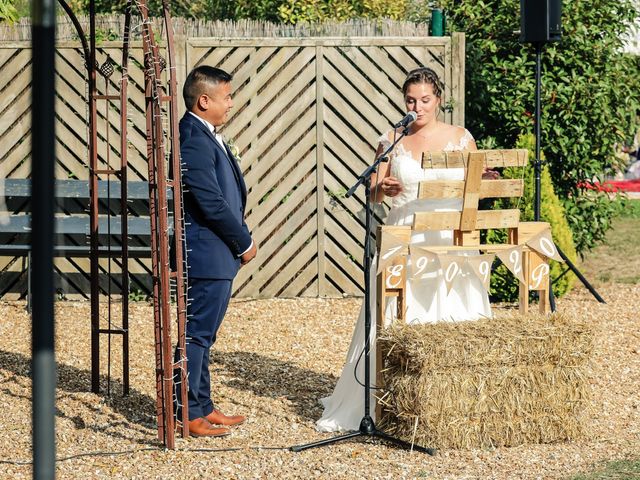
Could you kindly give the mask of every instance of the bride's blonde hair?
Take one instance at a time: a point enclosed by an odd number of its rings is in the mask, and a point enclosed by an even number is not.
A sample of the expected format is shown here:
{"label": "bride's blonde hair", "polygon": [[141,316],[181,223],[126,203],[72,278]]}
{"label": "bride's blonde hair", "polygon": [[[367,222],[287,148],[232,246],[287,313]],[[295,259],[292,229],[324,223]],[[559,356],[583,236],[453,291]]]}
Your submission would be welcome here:
{"label": "bride's blonde hair", "polygon": [[409,72],[406,77],[402,87],[403,95],[406,95],[409,86],[413,84],[428,84],[432,86],[434,94],[438,99],[441,99],[444,86],[435,71],[427,67],[419,67]]}

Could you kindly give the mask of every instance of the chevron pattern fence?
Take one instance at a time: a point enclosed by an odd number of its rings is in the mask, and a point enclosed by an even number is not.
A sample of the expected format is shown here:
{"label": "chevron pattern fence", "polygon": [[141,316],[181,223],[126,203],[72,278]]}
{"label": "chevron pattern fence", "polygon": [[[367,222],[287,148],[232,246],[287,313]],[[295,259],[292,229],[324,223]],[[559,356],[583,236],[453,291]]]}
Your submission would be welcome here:
{"label": "chevron pattern fence", "polygon": [[[360,295],[362,291],[362,263],[364,212],[363,188],[353,198],[346,199],[343,194],[356,180],[356,176],[373,160],[378,137],[405,113],[400,87],[408,70],[424,64],[436,70],[445,83],[444,102],[449,107],[444,116],[446,122],[464,125],[464,35],[455,34],[451,37],[262,38],[184,39],[178,43],[179,84],[190,69],[203,63],[218,66],[234,75],[234,114],[221,133],[238,148],[248,189],[247,221],[259,246],[258,258],[242,268],[234,284],[236,297],[271,297]],[[29,176],[30,53],[26,45],[0,45],[0,75],[7,80],[0,98],[0,176],[22,179]],[[76,45],[58,47],[57,68],[57,176],[87,179],[86,89],[81,54]],[[129,158],[131,169],[129,180],[145,179],[146,154],[142,52],[138,47],[132,54],[136,61],[130,62],[129,109],[130,135]],[[101,152],[117,156],[119,112],[102,111]],[[57,266],[62,277],[88,277],[88,260],[59,259]],[[120,43],[104,42],[99,62],[105,62],[109,55],[118,66],[121,60]],[[21,259],[1,258],[0,269],[17,272],[23,268]],[[149,269],[145,260],[132,260],[140,263],[132,269],[142,274]],[[118,71],[110,77],[111,94],[118,89]],[[376,221],[384,219],[386,206],[377,206]],[[83,290],[87,282],[75,282],[75,292]],[[98,83],[104,87],[106,83],[101,77]]]}

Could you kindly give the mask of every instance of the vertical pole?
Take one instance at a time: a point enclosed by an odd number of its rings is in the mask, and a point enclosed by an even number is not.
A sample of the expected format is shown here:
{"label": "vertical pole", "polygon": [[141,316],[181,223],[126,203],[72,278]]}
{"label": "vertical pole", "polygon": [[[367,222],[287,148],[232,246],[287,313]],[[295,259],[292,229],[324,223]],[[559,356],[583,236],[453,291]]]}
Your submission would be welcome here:
{"label": "vertical pole", "polygon": [[540,150],[541,136],[540,126],[541,124],[541,60],[542,42],[536,42],[536,75],[535,98],[535,160],[534,164],[535,186],[534,220],[540,222],[541,202],[541,154]]}
{"label": "vertical pole", "polygon": [[156,403],[161,409],[162,424],[158,426],[166,447],[170,449],[175,448],[175,424],[173,398],[173,387],[171,343],[170,288],[168,229],[167,181],[165,166],[164,134],[161,121],[162,90],[159,85],[161,79],[160,56],[147,13],[145,1],[141,1],[139,9],[143,20],[143,43],[145,62],[145,73],[147,116],[147,134],[148,138],[150,205],[152,235],[156,243],[152,247],[152,263],[154,267],[154,308],[156,327],[157,377],[157,389],[160,400]]}
{"label": "vertical pole", "polygon": [[374,428],[370,414],[371,410],[370,399],[370,380],[371,376],[370,367],[370,346],[371,318],[371,290],[370,279],[371,257],[371,228],[372,214],[370,194],[370,183],[371,177],[367,176],[364,181],[365,195],[365,226],[364,259],[363,264],[365,277],[364,281],[365,321],[365,334],[364,355],[365,367],[364,392],[365,396],[364,411],[364,416],[361,423],[360,430],[364,433],[371,433]]}
{"label": "vertical pole", "polygon": [[[147,68],[145,65],[145,98],[147,149],[149,196],[149,203],[151,234],[152,272],[153,286],[154,323],[156,368],[156,390],[157,396],[156,409],[158,428],[158,437],[166,446],[167,440],[165,426],[166,415],[164,407],[165,403],[163,386],[162,331],[162,324],[160,294],[160,282],[158,246],[158,211],[156,170],[155,165],[153,133],[152,81],[147,72]],[[145,23],[143,27],[143,41],[145,62],[149,62],[148,58],[151,54],[148,45],[149,26]]]}
{"label": "vertical pole", "polygon": [[32,184],[33,208],[31,244],[34,274],[31,278],[34,300],[32,310],[32,350],[33,478],[40,479],[55,478],[55,397],[56,375],[54,342],[53,273],[54,197],[54,162],[55,114],[54,99],[55,69],[54,65],[55,47],[55,4],[53,0],[34,0],[33,6],[32,49],[32,143]]}
{"label": "vertical pole", "polygon": [[128,159],[127,155],[128,143],[127,120],[128,88],[128,64],[131,12],[131,3],[128,1],[125,19],[122,67],[122,77],[120,89],[120,136],[121,168],[120,172],[121,196],[120,200],[121,216],[122,262],[121,270],[122,280],[122,310],[121,314],[122,336],[123,396],[127,396],[130,390],[129,367],[129,280],[128,223]]}
{"label": "vertical pole", "polygon": [[[171,182],[173,194],[175,264],[176,268],[174,273],[176,288],[177,318],[177,345],[176,350],[180,353],[174,368],[178,368],[179,372],[181,407],[181,417],[175,421],[180,424],[182,436],[186,438],[189,434],[188,427],[187,377],[186,370],[186,288],[184,257],[184,226],[180,147],[179,143],[177,70],[176,61],[174,35],[168,0],[163,0],[163,8],[167,45],[169,85],[169,115],[170,155],[171,161],[170,172],[172,176]],[[174,383],[173,388],[177,390]]]}
{"label": "vertical pole", "polygon": [[88,70],[89,74],[89,122],[90,134],[89,143],[90,165],[89,185],[90,193],[90,247],[91,255],[90,259],[91,281],[91,390],[94,394],[99,392],[100,386],[99,330],[100,326],[99,305],[99,269],[98,216],[99,212],[98,187],[98,176],[96,172],[98,168],[97,139],[96,73],[95,11],[95,1],[91,0],[89,5],[90,17],[90,49]]}
{"label": "vertical pole", "polygon": [[[534,221],[540,221],[541,213],[541,161],[540,156],[541,132],[540,128],[541,122],[541,57],[543,42],[536,42],[536,75],[535,98],[535,138],[536,142],[535,151],[535,183],[534,216]],[[565,255],[558,247],[559,252],[569,267],[578,277],[585,286],[600,303],[606,303],[603,299]],[[552,282],[550,282],[549,291],[551,311],[556,311],[556,305],[553,296]]]}

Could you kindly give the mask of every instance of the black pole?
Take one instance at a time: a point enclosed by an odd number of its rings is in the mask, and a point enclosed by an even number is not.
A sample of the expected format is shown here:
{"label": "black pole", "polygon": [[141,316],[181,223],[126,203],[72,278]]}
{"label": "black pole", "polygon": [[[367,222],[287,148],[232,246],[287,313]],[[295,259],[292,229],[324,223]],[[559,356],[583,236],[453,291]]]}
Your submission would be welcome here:
{"label": "black pole", "polygon": [[[372,319],[371,312],[371,292],[370,277],[364,281],[365,295],[365,315],[364,320],[365,332],[364,356],[366,364],[364,382],[367,387],[371,385],[371,378],[369,361],[370,355],[370,336]],[[366,235],[364,243],[364,259],[363,266],[367,276],[371,269],[371,238],[372,212],[370,194],[370,179],[364,182],[365,194],[365,229]],[[374,424],[370,414],[371,410],[369,389],[365,387],[364,412],[363,418],[361,421],[361,430],[364,425],[367,434],[371,432]]]}
{"label": "black pole", "polygon": [[567,265],[568,267],[578,278],[594,297],[599,303],[606,303],[606,301],[604,300],[590,283],[560,248],[556,244],[556,249]]}
{"label": "black pole", "polygon": [[55,479],[55,399],[56,373],[54,343],[53,272],[54,198],[54,84],[55,21],[56,17],[54,0],[34,0],[32,6],[32,196],[33,209],[31,242],[33,269],[31,290],[34,297],[32,308],[32,353],[33,479]]}
{"label": "black pole", "polygon": [[[536,52],[535,85],[535,113],[534,118],[535,148],[534,171],[534,221],[539,222],[541,217],[541,64],[542,42],[535,42]],[[556,311],[556,305],[551,284],[549,287],[549,299],[552,311]],[[537,292],[533,295],[537,295]]]}
{"label": "black pole", "polygon": [[535,186],[534,213],[534,221],[540,221],[541,207],[541,134],[540,125],[541,127],[541,62],[542,42],[536,42],[536,70],[535,74],[536,78],[535,93],[535,159],[534,164]]}

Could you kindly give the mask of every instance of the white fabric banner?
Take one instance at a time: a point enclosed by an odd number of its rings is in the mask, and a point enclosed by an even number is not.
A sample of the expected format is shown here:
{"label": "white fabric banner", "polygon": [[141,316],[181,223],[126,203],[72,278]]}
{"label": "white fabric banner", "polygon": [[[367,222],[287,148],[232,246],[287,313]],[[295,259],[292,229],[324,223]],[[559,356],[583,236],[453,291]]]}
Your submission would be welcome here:
{"label": "white fabric banner", "polygon": [[490,287],[491,269],[495,256],[495,254],[485,254],[483,255],[474,255],[465,257],[470,270],[480,279],[485,290],[488,292]]}
{"label": "white fabric banner", "polygon": [[450,291],[454,281],[458,276],[462,275],[462,271],[465,263],[466,257],[457,255],[443,255],[438,255],[448,293]]}
{"label": "white fabric banner", "polygon": [[527,246],[544,256],[560,262],[564,262],[558,251],[552,238],[551,231],[547,229],[533,237],[526,242]]}
{"label": "white fabric banner", "polygon": [[506,250],[498,251],[497,256],[505,265],[521,282],[525,283],[525,280],[522,262],[523,252],[523,246],[514,246],[516,247]]}
{"label": "white fabric banner", "polygon": [[411,266],[409,274],[409,278],[413,280],[418,280],[422,279],[426,276],[430,276],[437,273],[440,267],[439,255],[434,252],[422,247],[414,246],[410,246]]}
{"label": "white fabric banner", "polygon": [[377,274],[379,274],[389,265],[393,263],[393,261],[397,256],[408,253],[408,243],[404,242],[398,237],[383,230],[382,235],[380,253],[378,260],[378,265]]}

